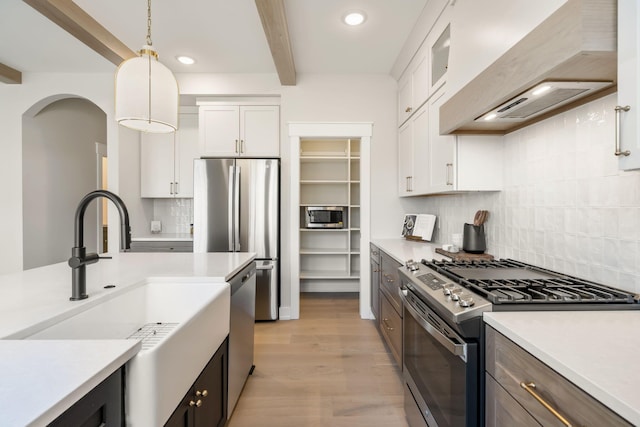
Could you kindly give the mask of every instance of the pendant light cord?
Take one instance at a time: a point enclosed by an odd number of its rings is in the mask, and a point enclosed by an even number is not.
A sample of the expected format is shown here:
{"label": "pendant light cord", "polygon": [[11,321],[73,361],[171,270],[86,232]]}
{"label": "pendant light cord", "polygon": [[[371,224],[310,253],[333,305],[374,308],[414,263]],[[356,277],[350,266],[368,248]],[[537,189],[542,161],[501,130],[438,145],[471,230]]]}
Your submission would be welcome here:
{"label": "pendant light cord", "polygon": [[148,8],[147,31],[146,44],[150,46],[152,45],[151,34],[151,0],[148,0]]}
{"label": "pendant light cord", "polygon": [[[148,74],[149,78],[148,79],[148,111],[149,125],[151,122],[152,113],[151,110],[152,103],[151,94],[152,90],[151,79],[151,55],[148,55]],[[151,0],[148,0],[148,8],[147,31],[147,36],[146,41],[148,46],[152,46],[151,33]]]}

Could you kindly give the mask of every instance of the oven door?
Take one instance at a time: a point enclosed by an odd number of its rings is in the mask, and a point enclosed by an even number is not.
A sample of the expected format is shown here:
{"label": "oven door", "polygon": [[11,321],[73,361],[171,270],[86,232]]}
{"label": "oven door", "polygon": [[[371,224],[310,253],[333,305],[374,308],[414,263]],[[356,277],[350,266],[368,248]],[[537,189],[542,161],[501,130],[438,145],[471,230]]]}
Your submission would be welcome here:
{"label": "oven door", "polygon": [[[478,401],[478,343],[467,342],[450,328],[411,291],[403,290],[401,294],[404,303],[403,332],[403,375],[405,382],[405,405],[408,414],[414,414],[409,419],[411,427],[423,426],[436,427],[458,427],[479,425]],[[416,415],[416,405],[424,422],[420,423]]]}

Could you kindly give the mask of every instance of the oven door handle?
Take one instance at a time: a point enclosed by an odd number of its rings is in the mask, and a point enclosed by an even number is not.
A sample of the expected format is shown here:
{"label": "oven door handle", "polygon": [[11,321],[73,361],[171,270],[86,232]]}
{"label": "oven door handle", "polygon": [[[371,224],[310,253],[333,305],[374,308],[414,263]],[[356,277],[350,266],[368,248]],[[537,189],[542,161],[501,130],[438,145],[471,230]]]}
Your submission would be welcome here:
{"label": "oven door handle", "polygon": [[445,348],[451,353],[461,358],[466,364],[467,360],[467,344],[460,344],[453,341],[448,337],[434,327],[416,310],[413,307],[406,297],[407,290],[401,289],[400,288],[399,293],[406,309],[419,324],[422,328],[441,344]]}

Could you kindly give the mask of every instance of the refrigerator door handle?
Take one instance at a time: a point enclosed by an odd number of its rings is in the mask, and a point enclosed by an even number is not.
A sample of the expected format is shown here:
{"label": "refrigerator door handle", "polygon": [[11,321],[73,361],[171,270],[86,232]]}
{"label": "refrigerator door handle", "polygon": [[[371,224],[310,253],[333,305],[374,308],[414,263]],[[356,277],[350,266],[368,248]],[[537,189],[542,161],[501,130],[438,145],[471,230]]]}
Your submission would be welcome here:
{"label": "refrigerator door handle", "polygon": [[234,228],[234,203],[231,202],[234,196],[234,166],[229,166],[228,195],[228,204],[227,202],[228,210],[228,248],[229,252],[234,252],[234,240],[233,242],[234,234],[233,232]]}
{"label": "refrigerator door handle", "polygon": [[241,251],[240,238],[240,192],[241,184],[240,186],[241,174],[241,167],[236,165],[234,168],[235,169],[234,178],[234,201],[233,199],[234,207],[234,227],[233,231],[234,239],[235,244],[234,251]]}

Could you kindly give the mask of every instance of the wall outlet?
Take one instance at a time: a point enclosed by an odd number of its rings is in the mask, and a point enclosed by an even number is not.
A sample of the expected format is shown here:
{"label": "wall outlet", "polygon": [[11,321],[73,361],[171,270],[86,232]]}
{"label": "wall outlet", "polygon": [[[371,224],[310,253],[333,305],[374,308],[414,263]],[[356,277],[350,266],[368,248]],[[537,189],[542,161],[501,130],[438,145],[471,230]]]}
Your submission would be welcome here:
{"label": "wall outlet", "polygon": [[161,221],[151,221],[151,232],[154,233],[160,233],[162,228],[161,225]]}

